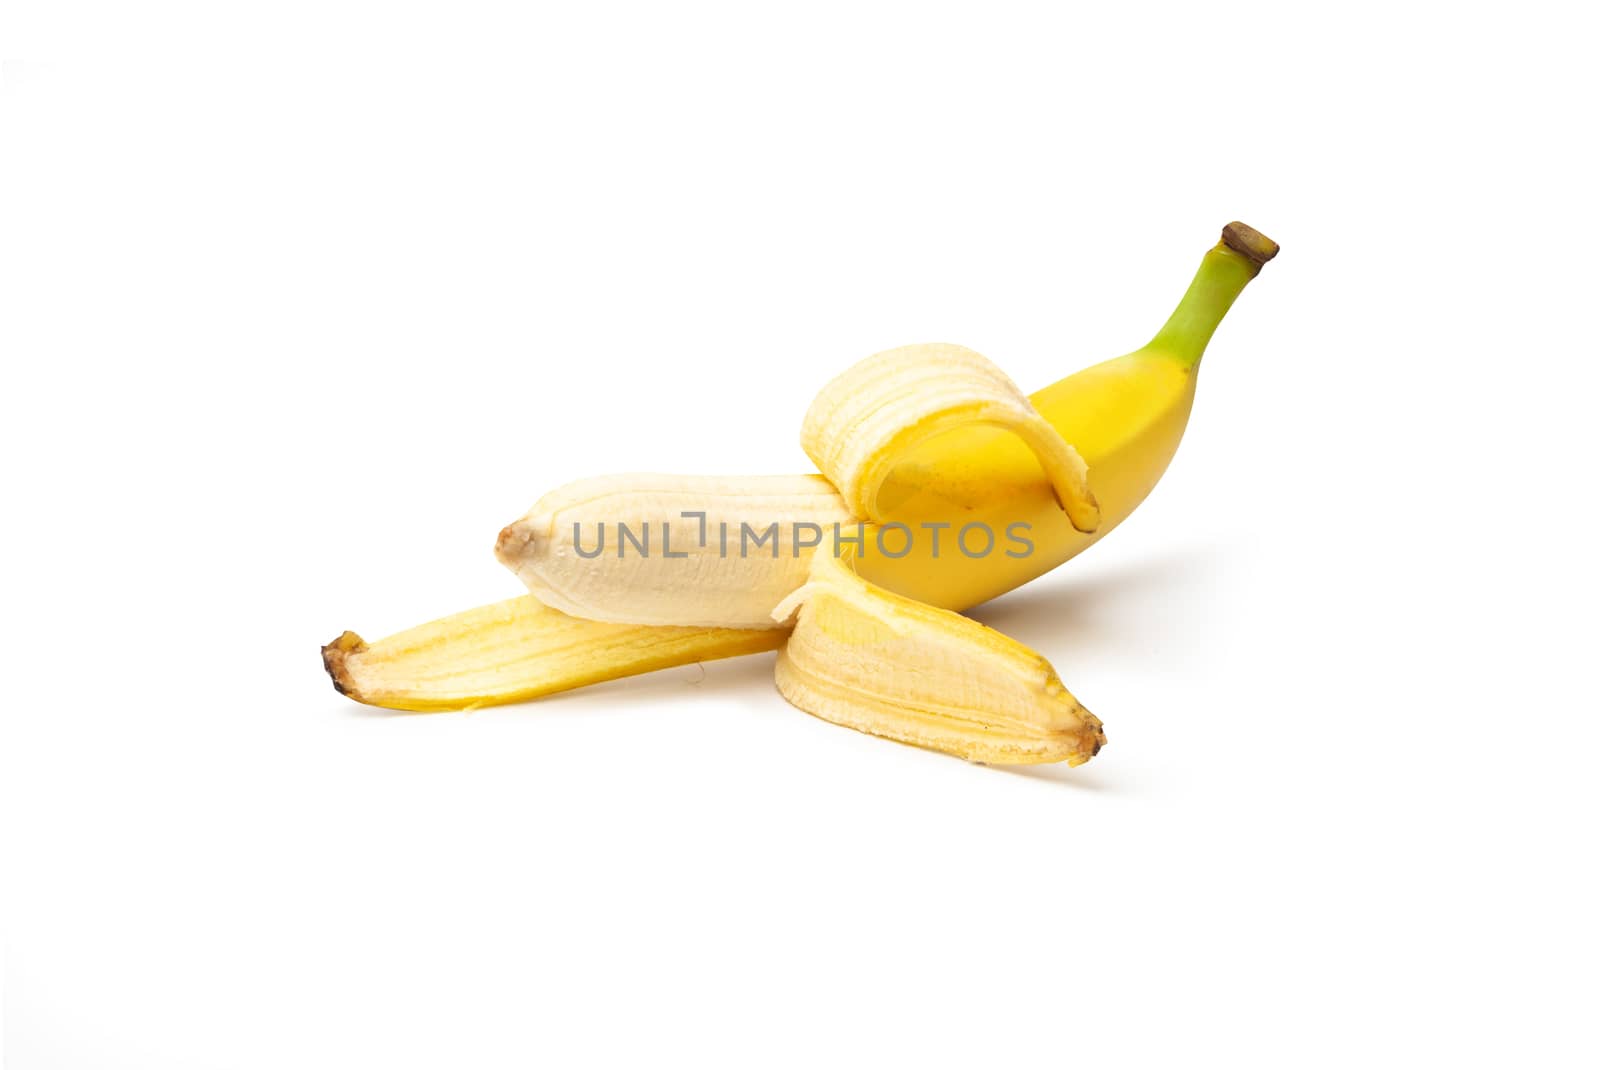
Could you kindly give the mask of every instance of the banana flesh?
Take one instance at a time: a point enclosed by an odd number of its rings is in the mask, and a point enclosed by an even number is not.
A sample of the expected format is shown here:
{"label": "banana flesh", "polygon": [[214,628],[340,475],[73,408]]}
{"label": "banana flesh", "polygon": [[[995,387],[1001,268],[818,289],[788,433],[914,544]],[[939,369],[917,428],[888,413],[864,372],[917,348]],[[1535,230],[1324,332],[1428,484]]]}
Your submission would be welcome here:
{"label": "banana flesh", "polygon": [[423,624],[370,644],[348,630],[322,649],[324,664],[339,692],[366,704],[407,711],[435,711],[465,709],[522,701],[586,685],[663,668],[770,650],[784,642],[784,631],[641,626],[591,621],[569,616],[527,595]]}
{"label": "banana flesh", "polygon": [[831,543],[836,526],[853,529],[857,522],[829,480],[817,475],[745,477],[638,475],[600,476],[571,483],[541,498],[524,517],[503,529],[495,553],[539,600],[568,614],[593,620],[637,624],[739,628],[774,628],[770,610],[804,581],[815,546]]}
{"label": "banana flesh", "polygon": [[797,624],[778,656],[775,672],[777,688],[790,703],[824,720],[875,735],[985,763],[1028,764],[1063,761],[1076,766],[1092,758],[1107,741],[1100,720],[1077,703],[1045,658],[1007,636],[961,615],[892,594],[863,580],[843,561],[818,554],[809,581],[773,612],[779,620],[798,612]]}

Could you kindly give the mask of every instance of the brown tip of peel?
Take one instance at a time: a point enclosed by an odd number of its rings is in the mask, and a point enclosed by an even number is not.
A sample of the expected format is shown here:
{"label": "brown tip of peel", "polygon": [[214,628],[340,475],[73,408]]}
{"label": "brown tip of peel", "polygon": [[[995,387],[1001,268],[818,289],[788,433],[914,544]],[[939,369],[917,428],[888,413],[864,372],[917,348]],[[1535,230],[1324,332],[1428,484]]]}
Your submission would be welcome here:
{"label": "brown tip of peel", "polygon": [[1244,256],[1258,266],[1263,265],[1277,255],[1279,251],[1278,244],[1248,225],[1236,221],[1230,223],[1223,228],[1221,240],[1227,247]]}
{"label": "brown tip of peel", "polygon": [[347,630],[333,641],[321,648],[323,663],[337,691],[342,694],[359,700],[346,663],[350,655],[359,653],[367,649],[367,643],[356,633]]}
{"label": "brown tip of peel", "polygon": [[1067,764],[1072,767],[1082,765],[1097,755],[1106,744],[1107,740],[1103,725],[1099,718],[1080,706],[1079,710],[1084,722],[1083,727],[1079,735],[1079,751],[1067,759]]}

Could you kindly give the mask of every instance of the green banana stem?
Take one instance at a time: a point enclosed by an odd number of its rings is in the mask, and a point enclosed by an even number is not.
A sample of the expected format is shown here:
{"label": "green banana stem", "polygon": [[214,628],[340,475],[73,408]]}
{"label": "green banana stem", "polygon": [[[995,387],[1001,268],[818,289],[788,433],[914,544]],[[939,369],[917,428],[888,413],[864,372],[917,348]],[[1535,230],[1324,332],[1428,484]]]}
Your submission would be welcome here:
{"label": "green banana stem", "polygon": [[1221,242],[1206,254],[1190,286],[1176,309],[1148,347],[1169,353],[1191,371],[1197,368],[1212,335],[1242,290],[1278,252],[1277,244],[1246,225],[1234,221],[1224,228]]}

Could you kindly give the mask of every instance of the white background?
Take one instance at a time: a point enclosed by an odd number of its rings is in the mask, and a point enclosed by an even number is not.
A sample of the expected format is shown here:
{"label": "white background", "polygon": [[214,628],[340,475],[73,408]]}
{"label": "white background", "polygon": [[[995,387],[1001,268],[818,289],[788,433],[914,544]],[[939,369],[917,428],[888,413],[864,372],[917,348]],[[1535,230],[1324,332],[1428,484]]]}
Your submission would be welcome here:
{"label": "white background", "polygon": [[[9,1067],[1018,1066],[1595,1066],[1597,1039],[1595,573],[1596,239],[1592,39],[1562,5],[1173,5],[1167,8],[450,6],[343,4],[10,7],[3,123],[3,444],[5,460],[5,1039]],[[602,471],[803,472],[797,425],[813,392],[851,361],[891,345],[945,339],[985,352],[1029,390],[1142,344],[1166,316],[1222,224],[1239,217],[1284,246],[1215,337],[1183,451],[1149,502],[1104,545],[977,615],[1042,651],[1107,726],[1111,746],[1083,769],[995,770],[849,733],[787,707],[770,684],[771,655],[664,672],[528,705],[460,715],[392,716],[352,704],[327,686],[316,648],[346,627],[372,638],[520,590],[489,553],[497,530],[558,483]]]}

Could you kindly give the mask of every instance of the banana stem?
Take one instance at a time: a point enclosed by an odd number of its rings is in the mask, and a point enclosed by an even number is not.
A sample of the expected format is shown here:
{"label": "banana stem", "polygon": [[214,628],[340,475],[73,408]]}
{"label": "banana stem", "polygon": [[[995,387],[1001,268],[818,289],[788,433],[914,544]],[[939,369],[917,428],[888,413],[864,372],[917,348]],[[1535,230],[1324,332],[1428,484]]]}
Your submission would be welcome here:
{"label": "banana stem", "polygon": [[1277,244],[1246,225],[1236,222],[1224,228],[1221,241],[1206,254],[1190,286],[1174,312],[1148,348],[1163,350],[1177,359],[1189,370],[1196,369],[1214,332],[1242,290],[1278,252]]}

